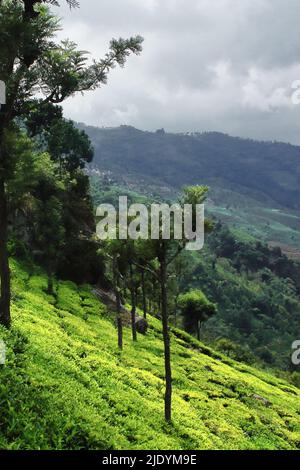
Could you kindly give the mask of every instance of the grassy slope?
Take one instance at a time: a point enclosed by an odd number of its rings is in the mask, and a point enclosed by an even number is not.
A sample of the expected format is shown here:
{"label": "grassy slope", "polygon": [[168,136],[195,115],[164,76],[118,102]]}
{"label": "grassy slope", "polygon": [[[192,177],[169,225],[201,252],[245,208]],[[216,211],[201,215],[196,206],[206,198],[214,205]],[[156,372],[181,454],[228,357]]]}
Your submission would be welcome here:
{"label": "grassy slope", "polygon": [[[300,391],[276,378],[218,355],[180,331],[173,332],[172,341],[174,376],[174,423],[169,427],[163,421],[163,350],[159,321],[151,317],[151,327],[146,337],[139,336],[137,344],[132,344],[129,329],[125,329],[125,349],[121,355],[116,348],[116,331],[111,317],[89,291],[88,287],[79,289],[71,283],[59,282],[57,300],[44,294],[46,280],[42,273],[30,275],[13,262],[13,285],[14,299],[13,314],[14,326],[12,332],[6,333],[0,329],[0,336],[6,341],[8,348],[6,366],[0,366],[0,448],[25,449],[51,448],[144,449],[300,449]],[[260,394],[272,403],[268,408],[253,398],[253,394]]]}

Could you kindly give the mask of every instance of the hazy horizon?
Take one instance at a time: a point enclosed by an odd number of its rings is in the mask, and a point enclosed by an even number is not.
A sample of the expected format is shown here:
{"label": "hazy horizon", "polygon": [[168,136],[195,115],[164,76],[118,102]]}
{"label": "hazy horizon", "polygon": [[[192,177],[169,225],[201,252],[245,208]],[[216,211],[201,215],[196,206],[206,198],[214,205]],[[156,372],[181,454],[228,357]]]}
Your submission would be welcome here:
{"label": "hazy horizon", "polygon": [[231,134],[223,131],[213,130],[197,130],[189,131],[191,130],[177,131],[171,131],[163,127],[152,129],[146,129],[136,126],[129,124],[121,124],[112,126],[100,125],[95,125],[84,122],[79,122],[78,120],[77,124],[100,129],[115,129],[123,127],[130,127],[142,132],[156,133],[157,131],[164,130],[166,134],[183,135],[192,135],[197,133],[200,134],[221,134],[229,137],[234,139],[251,140],[263,143],[265,142],[268,143],[270,142],[278,144],[282,144],[291,145],[299,147],[300,145],[300,139],[298,143],[292,143],[287,141],[272,139],[262,139],[250,137]]}

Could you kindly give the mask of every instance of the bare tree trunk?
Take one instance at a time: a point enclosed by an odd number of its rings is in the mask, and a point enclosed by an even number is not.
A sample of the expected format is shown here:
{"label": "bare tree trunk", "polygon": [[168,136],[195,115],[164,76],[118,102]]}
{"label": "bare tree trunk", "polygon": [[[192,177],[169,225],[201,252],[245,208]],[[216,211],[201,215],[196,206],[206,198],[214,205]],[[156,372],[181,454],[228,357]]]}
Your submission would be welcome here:
{"label": "bare tree trunk", "polygon": [[132,337],[133,341],[137,341],[136,322],[136,297],[134,281],[134,277],[132,264],[130,262],[130,282],[131,302],[131,317]]}
{"label": "bare tree trunk", "polygon": [[47,294],[52,295],[54,295],[53,277],[51,270],[49,270],[48,273],[48,279]]}
{"label": "bare tree trunk", "polygon": [[167,268],[166,257],[165,253],[163,253],[160,260],[160,271],[161,293],[161,298],[163,333],[164,348],[165,370],[165,380],[166,384],[165,395],[165,419],[167,422],[171,422],[172,391],[172,377],[171,362],[170,341],[170,337],[168,321],[167,293]]}
{"label": "bare tree trunk", "polygon": [[142,293],[143,309],[144,319],[148,318],[147,317],[147,306],[146,295],[145,278],[145,274],[143,269],[141,273],[142,287]]}
{"label": "bare tree trunk", "polygon": [[117,295],[117,320],[118,338],[118,346],[121,351],[123,348],[123,327],[122,323],[121,310],[120,297],[121,296]]}
{"label": "bare tree trunk", "polygon": [[201,330],[202,324],[200,320],[197,323],[197,338],[200,342],[201,336]]}
{"label": "bare tree trunk", "polygon": [[116,301],[117,317],[118,342],[118,346],[121,351],[123,348],[123,328],[121,312],[121,306],[120,285],[120,278],[119,271],[118,271],[116,259],[114,257],[113,262],[113,272],[114,284]]}
{"label": "bare tree trunk", "polygon": [[174,322],[176,328],[177,326],[177,318],[178,308],[178,304],[179,294],[177,294],[175,299],[174,314]]}
{"label": "bare tree trunk", "polygon": [[[7,197],[5,187],[5,159],[3,145],[3,127],[0,131],[0,278],[1,286],[0,309],[0,323],[6,327],[9,328],[11,324],[10,303],[11,299],[10,286],[10,274],[8,253],[7,249],[8,229],[8,208]],[[2,128],[2,122],[0,125]]]}

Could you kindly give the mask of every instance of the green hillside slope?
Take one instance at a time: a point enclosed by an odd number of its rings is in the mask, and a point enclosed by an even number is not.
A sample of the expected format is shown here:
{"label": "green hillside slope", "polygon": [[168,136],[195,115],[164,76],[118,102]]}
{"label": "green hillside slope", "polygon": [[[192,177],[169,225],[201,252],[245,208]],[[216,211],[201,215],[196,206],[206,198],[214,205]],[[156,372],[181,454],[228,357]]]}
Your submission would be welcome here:
{"label": "green hillside slope", "polygon": [[0,328],[0,337],[7,343],[7,362],[0,370],[0,448],[23,449],[207,449],[300,449],[300,391],[281,380],[219,355],[179,330],[172,332],[172,356],[174,371],[174,423],[168,427],[163,420],[163,348],[159,320],[151,317],[149,331],[146,336],[139,336],[137,344],[130,342],[130,329],[125,329],[125,347],[122,354],[117,349],[113,316],[92,294],[89,287],[79,288],[69,282],[59,282],[56,297],[45,295],[46,279],[41,272],[30,273],[13,262],[13,329],[9,334]]}

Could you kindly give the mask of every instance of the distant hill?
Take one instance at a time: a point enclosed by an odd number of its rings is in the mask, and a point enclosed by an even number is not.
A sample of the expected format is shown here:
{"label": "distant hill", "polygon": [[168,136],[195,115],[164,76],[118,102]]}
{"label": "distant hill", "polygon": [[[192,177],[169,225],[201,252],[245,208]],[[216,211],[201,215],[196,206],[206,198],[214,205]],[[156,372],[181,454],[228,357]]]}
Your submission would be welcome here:
{"label": "distant hill", "polygon": [[123,182],[136,183],[140,186],[148,185],[162,193],[175,191],[188,184],[210,184],[218,204],[222,201],[229,204],[239,194],[251,199],[252,204],[258,203],[272,207],[295,209],[300,209],[300,148],[289,144],[272,142],[261,142],[233,137],[216,132],[187,134],[176,134],[166,133],[163,129],[156,132],[146,132],[127,126],[115,128],[98,128],[79,124],[89,135],[95,148],[94,165],[105,171],[111,171],[114,176]]}

